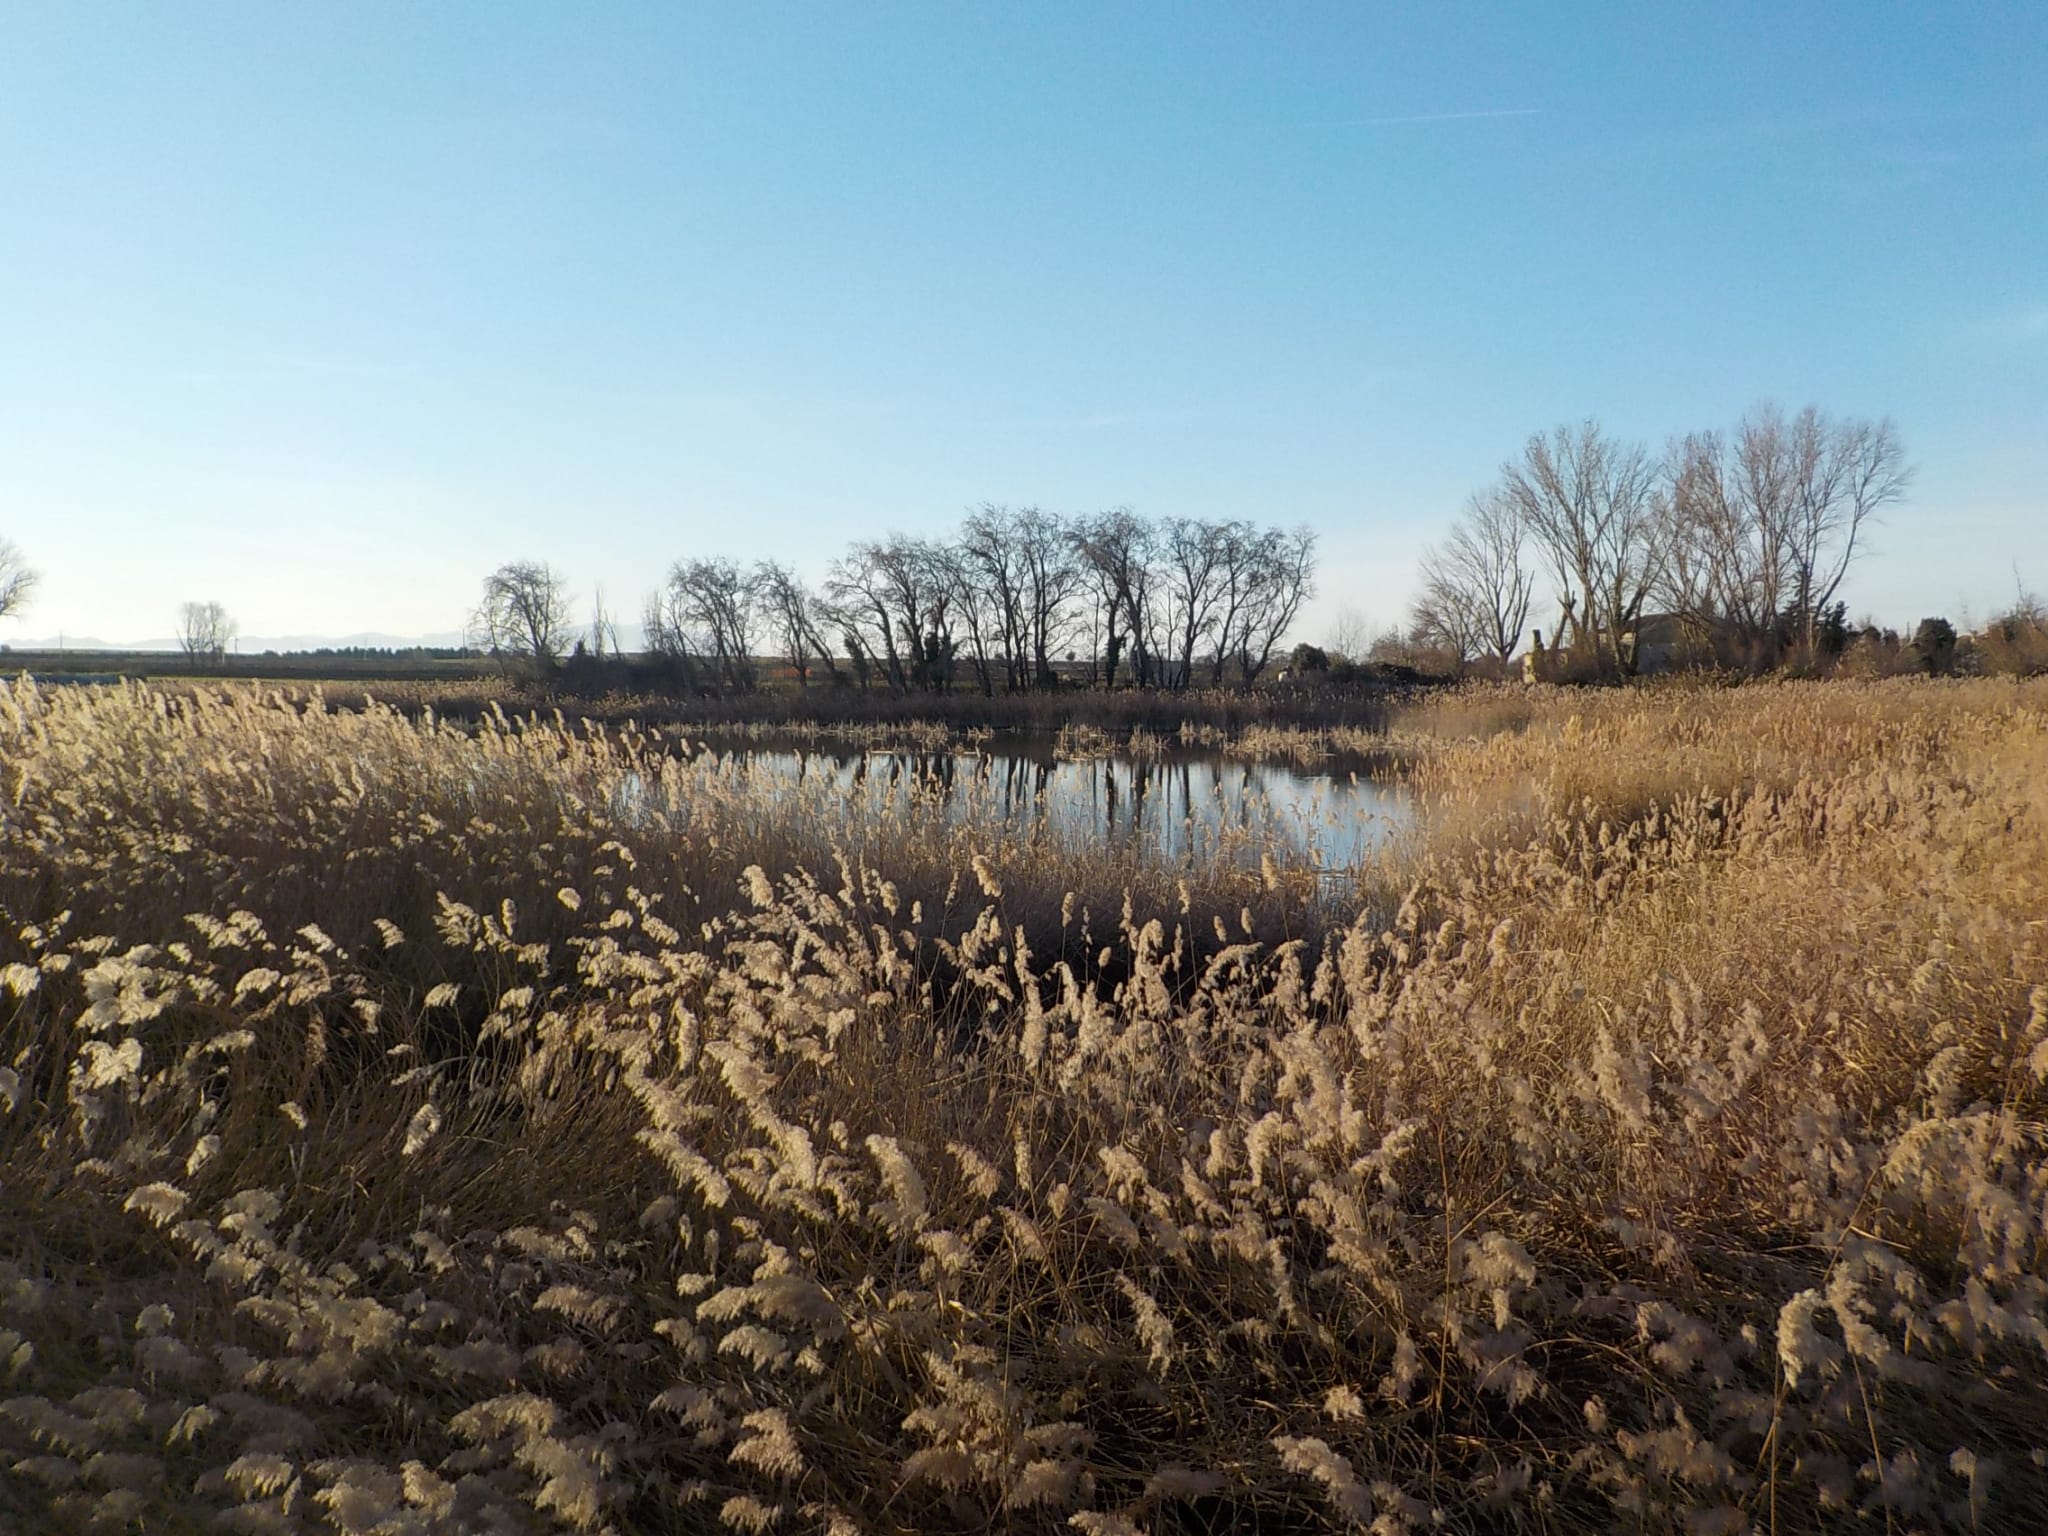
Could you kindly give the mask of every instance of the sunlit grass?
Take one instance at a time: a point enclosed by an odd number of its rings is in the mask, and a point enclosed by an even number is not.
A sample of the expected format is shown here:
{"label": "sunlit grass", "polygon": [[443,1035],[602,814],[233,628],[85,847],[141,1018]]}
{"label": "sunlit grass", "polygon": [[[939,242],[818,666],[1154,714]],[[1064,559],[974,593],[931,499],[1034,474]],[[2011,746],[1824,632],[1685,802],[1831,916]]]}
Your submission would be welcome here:
{"label": "sunlit grass", "polygon": [[2048,682],[1761,687],[1668,695],[1494,689],[1442,696],[1394,723],[1424,817],[1339,897],[1254,845],[1180,865],[1078,839],[1035,842],[893,797],[879,809],[824,785],[766,796],[739,767],[662,734],[507,719],[456,731],[381,710],[309,713],[251,693],[0,690],[0,1521],[26,1529],[641,1530],[2033,1530],[2048,1499]]}

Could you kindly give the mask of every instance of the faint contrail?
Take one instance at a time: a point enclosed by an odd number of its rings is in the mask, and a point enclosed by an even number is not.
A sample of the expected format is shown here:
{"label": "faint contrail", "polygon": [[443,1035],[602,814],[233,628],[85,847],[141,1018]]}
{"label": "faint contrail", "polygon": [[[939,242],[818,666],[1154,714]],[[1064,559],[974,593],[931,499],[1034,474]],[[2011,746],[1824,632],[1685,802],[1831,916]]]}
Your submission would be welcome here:
{"label": "faint contrail", "polygon": [[1429,114],[1338,120],[1318,125],[1332,127],[1367,126],[1389,126],[1486,119],[1494,119],[1541,115],[1542,109],[1493,109]]}

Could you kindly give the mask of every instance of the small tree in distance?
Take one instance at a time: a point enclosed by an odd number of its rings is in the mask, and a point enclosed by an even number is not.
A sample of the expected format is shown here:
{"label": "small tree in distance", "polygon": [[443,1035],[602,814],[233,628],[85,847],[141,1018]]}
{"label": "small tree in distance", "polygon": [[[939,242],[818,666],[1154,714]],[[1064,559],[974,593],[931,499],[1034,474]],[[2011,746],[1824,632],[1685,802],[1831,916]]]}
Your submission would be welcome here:
{"label": "small tree in distance", "polygon": [[1532,580],[1522,561],[1523,530],[1510,501],[1497,490],[1476,495],[1444,544],[1424,550],[1420,571],[1425,588],[1412,609],[1412,631],[1425,643],[1454,654],[1461,664],[1477,656],[1489,657],[1504,668],[1517,647],[1531,603]]}
{"label": "small tree in distance", "polygon": [[29,567],[18,548],[10,541],[0,537],[0,619],[12,616],[24,608],[34,592],[39,580],[39,574]]}
{"label": "small tree in distance", "polygon": [[1957,647],[1957,633],[1952,623],[1944,617],[1927,617],[1919,621],[1912,643],[1914,653],[1922,670],[1932,676],[1947,676],[1954,672]]}
{"label": "small tree in distance", "polygon": [[219,601],[185,602],[179,609],[178,642],[188,661],[198,666],[220,667],[237,632],[237,624]]}
{"label": "small tree in distance", "polygon": [[573,628],[565,578],[543,562],[521,561],[504,564],[485,579],[483,598],[469,621],[470,643],[496,657],[508,670],[523,666],[537,673],[552,673],[568,646]]}

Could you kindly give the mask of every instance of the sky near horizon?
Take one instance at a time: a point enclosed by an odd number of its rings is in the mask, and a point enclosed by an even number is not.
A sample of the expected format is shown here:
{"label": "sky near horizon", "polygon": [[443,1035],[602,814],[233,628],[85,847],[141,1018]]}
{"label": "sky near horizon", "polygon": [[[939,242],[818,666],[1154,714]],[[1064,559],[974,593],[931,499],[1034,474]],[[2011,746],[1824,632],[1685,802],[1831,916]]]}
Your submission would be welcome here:
{"label": "sky near horizon", "polygon": [[677,557],[777,557],[818,578],[851,538],[941,531],[977,502],[1308,523],[1321,535],[1320,593],[1299,633],[1325,639],[1345,609],[1376,627],[1402,618],[1418,556],[1532,431],[1587,417],[1653,447],[1768,400],[1896,421],[1919,476],[1845,589],[1852,617],[1980,619],[2048,579],[2048,5],[1198,5],[32,5],[0,0],[0,529],[44,576],[35,604],[0,636],[166,637],[182,600],[219,599],[249,636],[457,631],[492,566],[537,557],[629,617]]}

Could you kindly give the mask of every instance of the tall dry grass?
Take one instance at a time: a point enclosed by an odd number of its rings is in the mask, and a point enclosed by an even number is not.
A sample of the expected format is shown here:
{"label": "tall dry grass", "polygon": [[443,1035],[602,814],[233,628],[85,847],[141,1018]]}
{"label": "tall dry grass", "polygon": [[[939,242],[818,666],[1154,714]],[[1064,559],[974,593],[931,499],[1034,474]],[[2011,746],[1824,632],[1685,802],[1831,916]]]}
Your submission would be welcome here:
{"label": "tall dry grass", "polygon": [[[655,723],[725,740],[838,737],[893,745],[955,741],[988,731],[1053,736],[1076,723],[1123,737],[1137,730],[1165,736],[1189,723],[1230,736],[1261,726],[1308,729],[1376,728],[1411,685],[1378,677],[1345,687],[1199,688],[1181,692],[1121,688],[1113,691],[1082,687],[988,696],[964,685],[944,692],[904,692],[817,683],[806,690],[782,685],[725,697],[697,696],[632,681],[584,689],[552,688],[509,677],[481,676],[457,679],[329,680],[320,689],[331,706],[353,708],[377,702],[414,715],[430,709],[445,719],[474,722],[496,710],[516,714],[562,708],[614,726]],[[161,685],[178,692],[210,690],[216,683],[165,679]],[[305,683],[272,678],[267,684],[302,693]]]}
{"label": "tall dry grass", "polygon": [[1017,917],[1030,849],[930,841],[955,899],[925,907],[869,856],[920,856],[906,841],[847,849],[838,867],[773,871],[723,838],[814,848],[735,803],[695,827],[619,799],[619,773],[715,796],[643,740],[538,725],[458,735],[384,715],[303,715],[244,697],[0,693],[0,1459],[0,1514],[24,1527],[420,1532],[578,1530],[2035,1530],[2048,1499],[2048,926],[2048,686],[1980,683],[1523,700],[1520,727],[1466,741],[1425,719],[1427,822],[1390,868],[1408,881],[1398,908],[1308,941],[1247,940],[1160,887],[1086,889],[1087,942],[1047,949]]}

